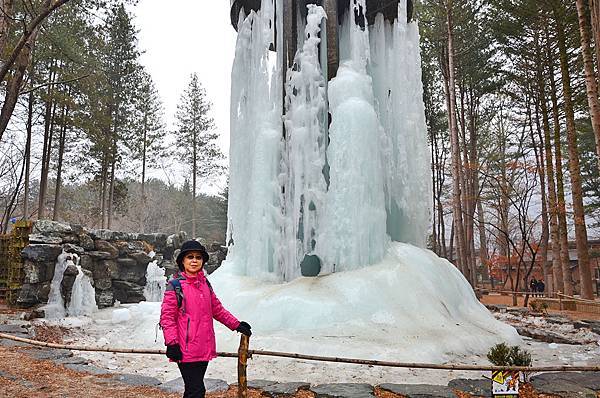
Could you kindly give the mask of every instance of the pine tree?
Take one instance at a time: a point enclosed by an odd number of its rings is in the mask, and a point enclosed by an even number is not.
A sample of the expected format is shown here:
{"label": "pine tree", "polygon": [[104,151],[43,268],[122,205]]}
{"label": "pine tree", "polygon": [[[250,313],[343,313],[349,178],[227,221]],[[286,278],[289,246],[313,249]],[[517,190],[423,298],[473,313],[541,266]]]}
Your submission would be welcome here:
{"label": "pine tree", "polygon": [[135,102],[135,118],[133,128],[127,141],[127,145],[131,151],[133,159],[141,162],[141,185],[140,220],[139,227],[141,232],[145,232],[146,196],[145,188],[147,169],[152,167],[152,163],[157,161],[165,152],[164,139],[166,135],[165,126],[163,120],[163,107],[157,90],[151,77],[146,72],[142,72],[141,82],[139,92]]}
{"label": "pine tree", "polygon": [[199,81],[198,77],[195,72],[191,77],[188,87],[181,96],[176,115],[177,125],[176,135],[178,140],[177,146],[184,160],[190,168],[192,180],[192,237],[196,236],[197,232],[196,225],[196,212],[197,178],[201,178],[206,183],[223,172],[223,168],[219,163],[224,157],[217,145],[216,140],[219,136],[215,131],[214,121],[209,114],[212,105],[208,99],[205,90]]}

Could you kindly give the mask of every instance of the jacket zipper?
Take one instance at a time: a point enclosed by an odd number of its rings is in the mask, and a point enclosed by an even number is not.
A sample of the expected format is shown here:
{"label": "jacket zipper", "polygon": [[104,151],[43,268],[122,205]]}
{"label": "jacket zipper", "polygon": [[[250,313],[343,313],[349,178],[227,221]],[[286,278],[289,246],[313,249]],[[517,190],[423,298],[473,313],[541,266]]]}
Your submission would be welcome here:
{"label": "jacket zipper", "polygon": [[186,336],[186,352],[188,349],[189,333],[190,322],[190,318],[189,317],[187,321]]}

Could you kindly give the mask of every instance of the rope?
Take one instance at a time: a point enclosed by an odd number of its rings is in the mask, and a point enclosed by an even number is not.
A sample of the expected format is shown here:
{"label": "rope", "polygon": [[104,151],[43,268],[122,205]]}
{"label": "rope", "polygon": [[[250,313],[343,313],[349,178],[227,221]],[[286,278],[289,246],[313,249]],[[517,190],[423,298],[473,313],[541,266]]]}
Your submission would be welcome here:
{"label": "rope", "polygon": [[[253,355],[279,357],[317,361],[368,365],[389,367],[444,370],[488,371],[503,370],[534,372],[567,371],[600,372],[600,366],[540,366],[536,367],[518,366],[467,365],[463,364],[444,364],[410,363],[395,362],[334,357],[316,356],[293,353],[278,352],[274,351],[248,350],[249,358]],[[165,354],[165,350],[159,349],[102,348],[84,346],[68,345],[43,342],[19,337],[4,333],[0,333],[0,338],[16,341],[40,347],[46,347],[79,351],[103,352],[118,353],[143,354]],[[217,352],[218,357],[238,357],[238,353]]]}

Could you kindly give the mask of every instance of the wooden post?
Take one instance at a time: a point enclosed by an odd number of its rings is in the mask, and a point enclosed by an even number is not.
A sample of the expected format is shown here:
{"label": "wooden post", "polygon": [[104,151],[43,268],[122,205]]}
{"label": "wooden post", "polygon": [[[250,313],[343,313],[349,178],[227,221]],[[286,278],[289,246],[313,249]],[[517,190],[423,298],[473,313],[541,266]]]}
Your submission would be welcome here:
{"label": "wooden post", "polygon": [[237,398],[247,398],[247,372],[246,374],[247,366],[248,353],[249,341],[249,337],[243,334],[242,333],[238,352],[238,391]]}

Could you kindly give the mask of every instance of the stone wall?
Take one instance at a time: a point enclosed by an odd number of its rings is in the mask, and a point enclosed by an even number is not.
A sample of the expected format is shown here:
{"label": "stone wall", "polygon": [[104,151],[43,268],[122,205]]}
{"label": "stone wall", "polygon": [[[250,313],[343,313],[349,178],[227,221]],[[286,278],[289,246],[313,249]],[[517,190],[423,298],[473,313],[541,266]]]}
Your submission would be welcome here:
{"label": "stone wall", "polygon": [[[58,257],[63,251],[77,255],[83,271],[92,279],[96,294],[96,301],[99,308],[112,306],[116,300],[122,303],[134,303],[144,300],[143,292],[146,281],[145,275],[148,263],[154,260],[167,271],[165,275],[169,276],[178,271],[173,256],[186,238],[184,231],[176,235],[128,233],[105,230],[87,230],[80,226],[42,220],[34,224],[29,243],[21,253],[24,263],[24,283],[17,302],[19,306],[30,307],[47,302],[56,262]],[[78,271],[76,267],[70,266],[65,272],[61,285],[61,291],[65,304],[69,302],[72,287]],[[206,245],[211,258],[206,267],[208,272],[213,272],[226,256],[220,244]]]}

